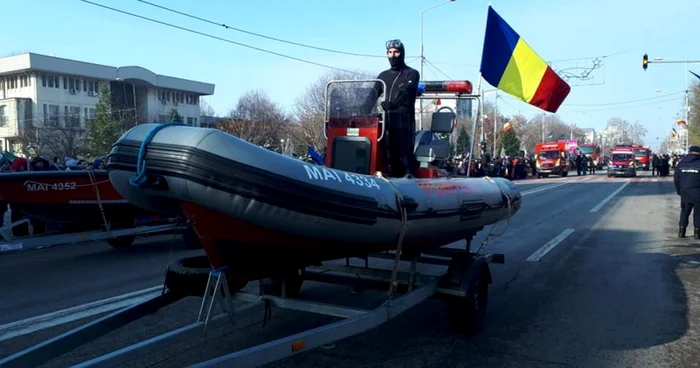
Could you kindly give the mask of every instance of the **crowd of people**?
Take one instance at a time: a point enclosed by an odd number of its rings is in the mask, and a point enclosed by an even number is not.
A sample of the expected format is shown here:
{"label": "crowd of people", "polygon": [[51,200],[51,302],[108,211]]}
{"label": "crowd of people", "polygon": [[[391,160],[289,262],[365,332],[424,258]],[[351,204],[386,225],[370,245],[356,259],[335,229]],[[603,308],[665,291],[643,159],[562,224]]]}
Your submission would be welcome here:
{"label": "crowd of people", "polygon": [[92,161],[67,157],[62,161],[55,155],[51,161],[41,156],[35,156],[28,159],[23,157],[4,157],[0,168],[0,172],[38,171],[53,171],[76,170],[88,170],[86,169],[103,170],[106,168],[104,158],[98,158]]}

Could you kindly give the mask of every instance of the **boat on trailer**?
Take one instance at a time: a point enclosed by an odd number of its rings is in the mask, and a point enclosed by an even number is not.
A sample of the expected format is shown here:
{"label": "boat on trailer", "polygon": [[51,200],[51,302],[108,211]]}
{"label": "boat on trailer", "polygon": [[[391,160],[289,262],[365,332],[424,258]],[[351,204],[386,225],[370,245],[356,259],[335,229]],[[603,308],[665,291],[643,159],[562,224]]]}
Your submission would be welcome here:
{"label": "boat on trailer", "polygon": [[[249,249],[231,241],[233,234],[205,248],[208,257],[178,261],[168,269],[163,294],[110,314],[0,361],[1,366],[18,367],[38,365],[190,295],[204,297],[195,323],[81,363],[80,367],[119,366],[136,358],[206,332],[208,323],[225,319],[235,321],[251,311],[276,307],[340,317],[344,320],[199,363],[194,367],[256,367],[369,330],[393,318],[409,308],[431,297],[447,299],[451,326],[456,330],[474,333],[484,328],[489,284],[493,283],[489,264],[506,262],[504,255],[483,252],[491,233],[476,251],[472,249],[472,238],[486,226],[514,215],[522,203],[518,188],[503,180],[487,178],[453,178],[441,167],[450,156],[440,135],[451,132],[454,112],[444,108],[428,130],[418,133],[416,157],[421,166],[417,178],[393,179],[367,173],[366,168],[384,170],[381,142],[384,136],[383,113],[368,117],[358,129],[358,117],[327,117],[326,130],[329,148],[326,157],[326,167],[306,165],[268,155],[230,137],[204,129],[182,130],[167,126],[155,135],[152,130],[131,130],[115,145],[110,160],[110,175],[119,193],[150,210],[185,210],[202,241],[211,235],[239,233],[243,230],[259,230],[255,222],[267,215],[272,219],[267,228],[271,235],[259,247],[272,251],[299,246],[319,253],[288,264],[282,274],[262,272],[272,277],[261,280],[258,293],[239,291],[241,285],[230,285],[242,275],[229,264],[227,249]],[[288,184],[311,185],[320,193],[313,199],[328,201],[323,214],[292,211],[295,197],[287,198],[288,202],[258,203],[271,193],[268,187],[251,185],[249,171],[226,169],[241,176],[199,193],[202,188],[183,173],[196,171],[213,173],[211,162],[191,160],[202,152],[193,150],[163,149],[174,132],[190,134],[188,141],[195,135],[203,142],[208,139],[220,142],[219,152],[239,152],[231,165],[256,163],[265,167],[273,157],[280,167],[273,169],[297,181],[280,182],[276,189],[285,190]],[[359,290],[366,288],[387,291],[387,301],[372,311],[302,300],[297,296],[304,281],[347,285]],[[471,83],[424,82],[420,99],[470,99],[479,104],[481,96],[471,94]],[[379,206],[371,222],[361,201],[343,209],[356,212],[340,213],[325,194],[331,190],[343,192],[342,200],[363,199]],[[325,262],[287,272],[289,268],[342,253],[346,264]],[[434,276],[418,273],[419,264],[444,265],[444,273]],[[203,219],[227,218],[226,229],[211,229]],[[299,225],[298,230],[283,226],[279,232],[269,231],[270,223],[277,226],[286,214],[286,221]],[[348,158],[365,162],[353,171],[337,167]],[[363,239],[349,230],[362,227],[381,241]],[[347,226],[306,233],[310,225],[340,224]],[[354,141],[363,141],[366,152],[341,147]],[[218,298],[225,312],[212,318],[212,306]],[[174,168],[164,170],[173,157],[180,157],[179,176]],[[327,92],[335,85],[380,81],[329,81]],[[208,193],[221,203],[193,202]],[[392,259],[392,268],[377,267],[377,259]],[[459,236],[465,241],[460,246],[441,247]],[[242,227],[231,227],[234,215],[247,215],[246,220],[235,218]],[[222,196],[232,187],[241,188],[238,195]],[[410,272],[399,271],[401,262],[410,262]],[[126,137],[141,137],[141,145],[134,145]],[[297,243],[302,239],[301,234],[312,241],[313,246]],[[436,233],[432,239],[427,233],[437,228],[450,234]],[[134,147],[139,147],[137,165],[133,164]],[[341,241],[339,233],[351,238],[355,243]],[[450,120],[450,129],[440,123]],[[358,264],[353,258],[360,258],[365,264]],[[309,224],[299,222],[304,215]],[[254,196],[255,202],[243,195]]]}

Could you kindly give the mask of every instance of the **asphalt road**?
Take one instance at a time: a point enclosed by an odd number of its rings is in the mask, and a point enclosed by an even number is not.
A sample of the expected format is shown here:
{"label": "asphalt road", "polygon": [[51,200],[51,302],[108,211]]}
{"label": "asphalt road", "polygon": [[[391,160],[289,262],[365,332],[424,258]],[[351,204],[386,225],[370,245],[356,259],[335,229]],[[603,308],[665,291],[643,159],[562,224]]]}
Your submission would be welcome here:
{"label": "asphalt road", "polygon": [[[699,293],[700,255],[697,251],[700,241],[676,239],[678,202],[670,178],[651,178],[645,172],[638,179],[608,178],[603,175],[521,181],[525,204],[510,222],[498,224],[474,240],[477,247],[488,233],[495,235],[486,244],[487,251],[505,253],[506,265],[493,265],[487,328],[479,336],[467,337],[450,333],[444,303],[431,299],[375,330],[271,364],[270,367],[532,367],[561,366],[584,367],[697,367]],[[12,281],[0,287],[0,324],[152,286],[162,281],[162,271],[168,260],[200,252],[183,250],[169,240],[140,244],[125,252],[116,252],[103,244],[69,246],[0,256],[0,279]],[[262,313],[250,315],[235,326],[223,321],[210,328],[207,337],[198,337],[123,365],[164,367],[185,366],[334,320],[328,317],[274,310],[272,322],[261,327]],[[195,321],[200,300],[190,298],[142,319],[44,365],[48,367],[68,366]],[[368,307],[381,302],[382,294],[365,292],[353,296],[347,288],[308,284],[301,293],[304,298]],[[0,342],[0,356],[5,356],[85,321],[77,321]]]}

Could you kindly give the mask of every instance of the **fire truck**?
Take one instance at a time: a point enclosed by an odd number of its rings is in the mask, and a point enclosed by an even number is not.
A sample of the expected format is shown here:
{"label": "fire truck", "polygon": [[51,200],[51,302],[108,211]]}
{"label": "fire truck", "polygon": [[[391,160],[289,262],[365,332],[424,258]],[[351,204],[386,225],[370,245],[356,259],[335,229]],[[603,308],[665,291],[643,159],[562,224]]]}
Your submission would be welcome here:
{"label": "fire truck", "polygon": [[536,169],[538,178],[547,177],[550,175],[559,175],[560,177],[564,177],[568,176],[569,168],[569,155],[565,142],[550,142],[548,143],[537,143],[535,151],[536,155]]}
{"label": "fire truck", "polygon": [[641,168],[646,171],[650,169],[651,161],[651,152],[650,148],[646,146],[636,145],[631,145],[634,151],[635,159],[638,163],[639,168]]}
{"label": "fire truck", "polygon": [[579,145],[578,149],[580,153],[584,155],[588,158],[592,158],[595,165],[597,169],[602,169],[603,165],[603,161],[601,155],[602,151],[600,145],[593,143],[583,144]]}
{"label": "fire truck", "polygon": [[610,161],[608,165],[607,175],[608,177],[617,176],[625,176],[634,177],[638,174],[636,172],[638,165],[632,145],[615,145],[612,150]]}

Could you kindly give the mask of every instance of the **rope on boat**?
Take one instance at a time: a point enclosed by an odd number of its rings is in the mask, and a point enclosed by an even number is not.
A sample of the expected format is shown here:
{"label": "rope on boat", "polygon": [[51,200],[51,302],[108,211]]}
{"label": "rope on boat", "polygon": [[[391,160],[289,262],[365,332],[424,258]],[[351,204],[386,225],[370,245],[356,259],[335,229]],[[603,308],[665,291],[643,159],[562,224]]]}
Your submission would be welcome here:
{"label": "rope on boat", "polygon": [[[502,195],[505,197],[507,205],[508,210],[508,214],[506,226],[500,234],[494,234],[493,231],[498,223],[494,223],[484,239],[481,243],[479,249],[477,250],[477,254],[487,246],[490,239],[495,237],[499,237],[505,234],[510,224],[510,220],[512,216],[512,205],[510,196],[509,196],[501,190]],[[493,179],[488,176],[486,176],[483,178],[497,185]]]}
{"label": "rope on boat", "polygon": [[96,194],[97,203],[100,210],[103,221],[107,231],[110,231],[110,225],[107,220],[105,212],[103,207],[101,198],[96,177],[92,168],[88,170],[88,175],[90,179],[91,183]]}
{"label": "rope on boat", "polygon": [[137,173],[135,176],[131,177],[129,181],[132,186],[137,187],[141,187],[147,182],[146,167],[145,156],[148,144],[152,141],[156,134],[161,130],[171,126],[184,126],[184,124],[177,122],[168,122],[162,124],[156,125],[146,136],[143,140],[141,146],[139,150],[137,161]]}
{"label": "rope on boat", "polygon": [[408,221],[407,212],[403,204],[403,195],[391,180],[383,176],[381,172],[377,172],[376,177],[380,178],[388,183],[395,195],[397,203],[397,209],[400,214],[400,231],[397,242],[396,255],[393,264],[390,285],[387,296],[387,301],[392,299],[398,285],[398,270],[401,258],[403,242]]}

